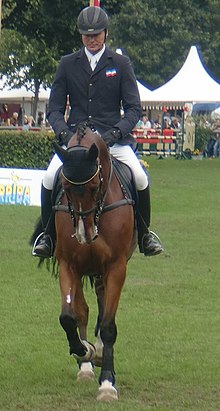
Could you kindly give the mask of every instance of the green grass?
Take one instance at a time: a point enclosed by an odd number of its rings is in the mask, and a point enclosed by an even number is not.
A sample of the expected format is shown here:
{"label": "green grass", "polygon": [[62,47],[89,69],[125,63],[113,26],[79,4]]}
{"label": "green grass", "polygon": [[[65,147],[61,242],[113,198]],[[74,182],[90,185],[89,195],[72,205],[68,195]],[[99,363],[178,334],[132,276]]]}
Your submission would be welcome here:
{"label": "green grass", "polygon": [[[107,410],[140,411],[144,410],[165,411],[215,411],[219,409],[220,399],[219,383],[220,379],[219,359],[220,355],[220,328],[219,324],[220,298],[219,255],[220,200],[219,177],[220,159],[196,161],[148,158],[151,181],[152,213],[152,227],[160,236],[165,246],[165,254],[148,259],[136,252],[128,265],[128,272],[117,315],[118,337],[115,347],[116,386],[119,393],[119,401],[115,404],[97,404],[96,397],[98,386],[97,380],[88,384],[80,384],[76,382],[77,367],[73,358],[69,357],[65,335],[59,324],[60,302],[59,284],[45,268],[39,270],[27,243],[40,210],[34,207],[0,206],[0,219],[1,223],[0,240],[1,259],[0,274],[0,411],[76,411]],[[93,341],[93,330],[96,318],[96,306],[94,293],[88,287],[85,291],[90,308],[89,338]],[[99,369],[95,369],[98,379]]]}

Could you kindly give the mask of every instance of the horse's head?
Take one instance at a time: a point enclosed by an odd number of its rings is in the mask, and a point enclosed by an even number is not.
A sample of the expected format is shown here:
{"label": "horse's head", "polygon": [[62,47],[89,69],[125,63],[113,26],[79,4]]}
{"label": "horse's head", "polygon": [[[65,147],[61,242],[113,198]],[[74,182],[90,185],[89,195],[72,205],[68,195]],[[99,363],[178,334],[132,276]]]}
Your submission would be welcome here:
{"label": "horse's head", "polygon": [[92,143],[89,148],[78,144],[65,150],[57,145],[55,145],[55,149],[63,164],[61,174],[62,172],[62,184],[67,197],[68,205],[75,227],[75,232],[74,236],[80,244],[88,243],[89,244],[97,237],[98,233],[97,225],[99,216],[102,210],[103,204],[103,197],[102,184],[103,180],[102,173],[102,169],[99,158],[99,150],[96,144]]}

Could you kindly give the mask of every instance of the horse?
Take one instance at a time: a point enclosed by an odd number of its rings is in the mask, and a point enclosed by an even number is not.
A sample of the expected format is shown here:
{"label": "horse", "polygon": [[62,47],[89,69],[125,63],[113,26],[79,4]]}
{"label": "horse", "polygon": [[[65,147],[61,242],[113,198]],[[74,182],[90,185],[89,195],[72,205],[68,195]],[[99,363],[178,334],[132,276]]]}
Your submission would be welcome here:
{"label": "horse", "polygon": [[[137,237],[135,222],[134,202],[127,198],[125,191],[113,169],[112,159],[107,146],[99,134],[93,132],[87,124],[81,124],[69,142],[67,150],[55,143],[55,150],[62,162],[61,173],[62,195],[56,208],[55,217],[56,238],[55,257],[58,264],[59,279],[62,305],[60,317],[60,323],[66,334],[69,346],[70,354],[76,358],[79,368],[77,380],[94,378],[94,365],[101,367],[99,378],[98,401],[109,401],[118,399],[118,393],[115,387],[114,350],[117,334],[117,329],[115,317],[126,275],[126,269],[127,263],[137,245]],[[84,277],[89,277],[94,287],[97,299],[98,315],[95,330],[96,341],[95,346],[87,340],[88,313],[89,309],[83,293]]]}

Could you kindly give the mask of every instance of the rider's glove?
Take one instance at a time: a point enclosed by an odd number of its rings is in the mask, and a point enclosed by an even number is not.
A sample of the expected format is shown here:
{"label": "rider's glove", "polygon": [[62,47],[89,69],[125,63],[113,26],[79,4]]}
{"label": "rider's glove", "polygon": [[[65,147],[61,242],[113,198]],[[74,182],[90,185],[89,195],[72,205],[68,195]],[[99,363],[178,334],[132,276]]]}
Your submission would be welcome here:
{"label": "rider's glove", "polygon": [[102,134],[102,138],[103,138],[106,144],[106,145],[111,146],[118,142],[122,137],[122,135],[120,129],[115,127]]}
{"label": "rider's glove", "polygon": [[69,130],[65,130],[61,132],[58,137],[58,144],[62,146],[63,145],[67,146],[69,141],[73,135],[73,132]]}

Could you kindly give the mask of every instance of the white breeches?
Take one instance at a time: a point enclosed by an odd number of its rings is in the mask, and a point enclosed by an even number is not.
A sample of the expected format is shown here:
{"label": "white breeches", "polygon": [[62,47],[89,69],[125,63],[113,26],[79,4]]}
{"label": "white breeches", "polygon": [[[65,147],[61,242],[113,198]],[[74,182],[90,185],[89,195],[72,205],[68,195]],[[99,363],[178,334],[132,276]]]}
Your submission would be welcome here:
{"label": "white breeches", "polygon": [[[143,190],[147,187],[149,183],[148,176],[142,167],[132,148],[128,145],[123,146],[118,144],[114,144],[110,149],[110,153],[116,158],[130,167],[133,172],[135,180],[137,190],[139,191]],[[55,176],[56,172],[62,163],[56,153],[51,161],[43,179],[43,184],[46,189],[52,190]],[[63,148],[67,148],[64,145]]]}
{"label": "white breeches", "polygon": [[132,149],[129,145],[125,145],[125,146],[117,144],[114,144],[110,149],[110,153],[116,158],[122,162],[128,165],[132,171],[134,175],[135,182],[137,190],[139,191],[143,190],[149,185],[148,176],[141,165],[137,157]]}

